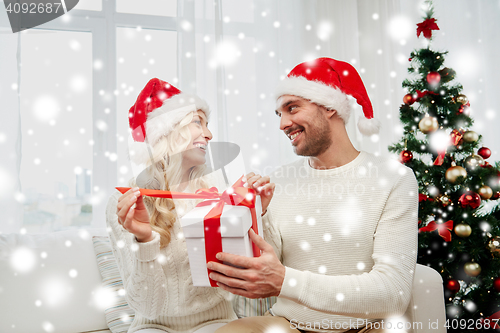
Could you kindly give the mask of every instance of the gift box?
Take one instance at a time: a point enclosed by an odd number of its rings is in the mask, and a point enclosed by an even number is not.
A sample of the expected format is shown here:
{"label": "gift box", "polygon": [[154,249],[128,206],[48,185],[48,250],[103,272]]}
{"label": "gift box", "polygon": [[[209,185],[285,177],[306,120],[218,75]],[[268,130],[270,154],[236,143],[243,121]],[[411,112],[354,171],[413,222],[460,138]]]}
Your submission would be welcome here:
{"label": "gift box", "polygon": [[[249,229],[251,228],[253,223],[251,209],[245,206],[237,206],[225,204],[220,215],[220,237],[211,237],[207,241],[205,238],[205,220],[215,205],[215,203],[205,206],[198,206],[182,217],[181,224],[186,242],[193,283],[194,286],[214,286],[208,277],[206,246],[213,247],[222,244],[222,251],[228,253],[249,257],[254,257],[255,248],[248,234]],[[255,215],[257,228],[256,233],[262,236],[261,203],[260,196],[255,196]]]}

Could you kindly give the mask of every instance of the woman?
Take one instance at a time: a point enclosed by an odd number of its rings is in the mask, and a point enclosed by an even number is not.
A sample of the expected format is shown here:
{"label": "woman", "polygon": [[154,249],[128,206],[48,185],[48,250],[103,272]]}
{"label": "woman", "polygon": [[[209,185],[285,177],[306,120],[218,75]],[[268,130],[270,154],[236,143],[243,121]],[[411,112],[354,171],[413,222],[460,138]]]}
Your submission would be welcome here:
{"label": "woman", "polygon": [[[179,219],[196,205],[197,200],[179,200],[162,198],[142,197],[136,186],[122,195],[118,191],[109,200],[107,210],[107,223],[110,230],[110,238],[124,284],[128,302],[137,314],[128,332],[195,332],[211,332],[226,323],[237,318],[233,310],[228,293],[219,288],[193,287],[185,241],[182,235]],[[203,176],[207,143],[213,138],[207,127],[209,114],[208,104],[196,96],[185,94],[166,82],[153,78],[141,92],[134,106],[130,109],[129,118],[135,144],[131,149],[131,158],[138,164],[150,165],[148,169],[135,179],[137,185],[144,188],[190,192],[209,187],[207,177]],[[267,194],[262,197],[264,212],[272,195],[269,179],[256,176],[248,180],[249,186],[257,188],[262,187]]]}

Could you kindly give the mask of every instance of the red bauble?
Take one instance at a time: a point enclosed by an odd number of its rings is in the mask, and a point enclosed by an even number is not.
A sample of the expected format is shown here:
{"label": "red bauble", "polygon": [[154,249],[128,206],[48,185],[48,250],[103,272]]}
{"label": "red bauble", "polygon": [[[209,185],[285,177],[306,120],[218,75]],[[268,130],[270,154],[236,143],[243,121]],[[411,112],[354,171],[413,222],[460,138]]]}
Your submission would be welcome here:
{"label": "red bauble", "polygon": [[411,161],[413,157],[413,155],[411,151],[404,149],[406,150],[401,151],[400,155],[400,159],[402,163],[407,163]]}
{"label": "red bauble", "polygon": [[484,159],[486,159],[490,157],[491,155],[491,151],[490,149],[486,147],[483,147],[478,150],[477,154],[483,158]]}
{"label": "red bauble", "polygon": [[439,73],[437,72],[430,72],[429,74],[428,72],[426,79],[428,83],[432,86],[437,86],[439,83],[441,79],[441,77]]}
{"label": "red bauble", "polygon": [[497,193],[496,191],[490,199],[491,200],[496,200],[500,198],[500,191],[497,191]]}
{"label": "red bauble", "polygon": [[454,293],[457,293],[460,289],[460,284],[458,280],[454,279],[451,279],[447,281],[446,286],[447,289]]}
{"label": "red bauble", "polygon": [[403,97],[403,102],[408,105],[412,105],[416,100],[416,99],[412,94],[408,94]]}
{"label": "red bauble", "polygon": [[466,191],[459,199],[459,203],[461,204],[462,208],[471,207],[469,208],[475,209],[479,207],[481,202],[481,198],[480,198],[479,194],[476,193],[472,191]]}
{"label": "red bauble", "polygon": [[498,277],[496,278],[495,278],[493,283],[494,289],[498,292],[500,292],[500,278]]}

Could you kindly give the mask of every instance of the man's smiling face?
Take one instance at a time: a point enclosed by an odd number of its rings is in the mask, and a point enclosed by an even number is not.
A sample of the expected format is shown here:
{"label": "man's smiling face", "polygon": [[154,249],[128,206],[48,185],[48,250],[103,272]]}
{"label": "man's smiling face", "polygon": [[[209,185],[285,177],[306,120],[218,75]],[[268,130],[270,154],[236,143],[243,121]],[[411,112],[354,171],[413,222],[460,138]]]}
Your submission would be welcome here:
{"label": "man's smiling face", "polygon": [[295,153],[302,156],[318,156],[327,150],[332,145],[331,134],[331,130],[327,120],[324,108],[321,107],[303,98],[291,95],[283,95],[277,101],[277,108],[275,112],[280,118],[280,128],[287,136],[290,140]]}

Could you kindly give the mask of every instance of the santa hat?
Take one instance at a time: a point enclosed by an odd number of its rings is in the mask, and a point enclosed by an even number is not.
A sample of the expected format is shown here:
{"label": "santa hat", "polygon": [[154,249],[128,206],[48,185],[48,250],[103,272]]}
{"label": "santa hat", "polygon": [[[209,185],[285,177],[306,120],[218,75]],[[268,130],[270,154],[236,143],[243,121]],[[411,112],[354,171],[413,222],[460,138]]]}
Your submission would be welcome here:
{"label": "santa hat", "polygon": [[362,108],[365,117],[360,116],[358,123],[358,127],[361,133],[368,136],[379,132],[380,123],[377,119],[373,118],[373,108],[363,83],[359,75],[353,66],[347,63],[329,58],[319,58],[312,61],[302,63],[296,66],[278,86],[275,93],[276,99],[283,95],[292,95],[301,97],[326,108],[336,110],[339,116],[347,123],[349,119],[352,108],[348,96],[353,97]]}
{"label": "santa hat", "polygon": [[129,151],[131,159],[136,163],[141,164],[146,163],[151,160],[151,151],[154,147],[161,137],[168,135],[179,122],[190,113],[199,110],[203,110],[208,120],[210,112],[207,103],[196,95],[184,93],[172,85],[157,78],[152,78],[146,85],[139,95],[136,102],[129,110],[129,123],[132,134],[133,141],[129,146]]}

